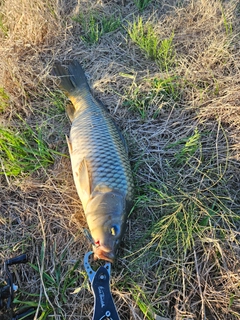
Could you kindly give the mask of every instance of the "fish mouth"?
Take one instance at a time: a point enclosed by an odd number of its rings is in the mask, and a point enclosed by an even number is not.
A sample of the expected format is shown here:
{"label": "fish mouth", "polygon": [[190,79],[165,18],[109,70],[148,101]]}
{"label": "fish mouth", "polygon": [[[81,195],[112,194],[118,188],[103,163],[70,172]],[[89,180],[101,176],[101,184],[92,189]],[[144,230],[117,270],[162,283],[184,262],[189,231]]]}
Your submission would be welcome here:
{"label": "fish mouth", "polygon": [[99,247],[95,248],[94,249],[94,257],[95,259],[99,259],[111,262],[112,263],[113,263],[115,258],[115,253],[114,255],[113,251],[106,250],[105,248],[105,251],[103,247],[102,249],[100,245]]}

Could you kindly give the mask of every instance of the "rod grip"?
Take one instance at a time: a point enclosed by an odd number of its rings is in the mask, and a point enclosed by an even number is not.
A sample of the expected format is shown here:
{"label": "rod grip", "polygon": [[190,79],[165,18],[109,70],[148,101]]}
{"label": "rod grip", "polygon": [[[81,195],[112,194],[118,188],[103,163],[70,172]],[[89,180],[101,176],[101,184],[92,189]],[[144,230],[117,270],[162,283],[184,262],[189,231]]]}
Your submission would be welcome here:
{"label": "rod grip", "polygon": [[27,262],[27,256],[26,254],[22,254],[22,255],[6,260],[5,263],[8,267],[9,266],[16,264],[25,263]]}

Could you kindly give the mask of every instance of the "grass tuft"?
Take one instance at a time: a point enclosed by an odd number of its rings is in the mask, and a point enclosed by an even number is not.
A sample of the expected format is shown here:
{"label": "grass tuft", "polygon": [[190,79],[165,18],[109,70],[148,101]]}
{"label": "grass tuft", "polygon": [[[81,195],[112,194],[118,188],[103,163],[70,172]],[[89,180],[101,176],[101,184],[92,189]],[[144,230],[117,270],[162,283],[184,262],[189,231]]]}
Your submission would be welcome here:
{"label": "grass tuft", "polygon": [[132,22],[134,23],[129,23],[128,29],[128,33],[132,41],[137,44],[140,48],[146,55],[147,57],[156,61],[159,66],[161,70],[169,70],[174,64],[174,55],[173,43],[174,33],[172,33],[170,37],[160,40],[159,37],[155,31],[151,22],[144,23],[142,17],[138,17]]}
{"label": "grass tuft", "polygon": [[92,12],[92,13],[85,15],[81,13],[77,16],[73,18],[74,21],[80,23],[81,27],[82,25],[84,35],[80,37],[83,41],[91,45],[97,43],[104,34],[112,32],[119,28],[121,24],[121,20],[120,18],[115,16],[101,15],[100,14],[96,12]]}
{"label": "grass tuft", "polygon": [[5,88],[0,88],[0,112],[2,112],[6,111],[7,108],[9,103],[9,97],[5,90],[3,89]]}
{"label": "grass tuft", "polygon": [[0,13],[0,30],[3,34],[5,37],[6,37],[8,33],[8,29],[5,25],[4,22],[4,18],[3,20],[4,16]]}
{"label": "grass tuft", "polygon": [[140,12],[142,12],[148,5],[151,1],[152,0],[134,0],[134,2]]}
{"label": "grass tuft", "polygon": [[145,319],[151,320],[155,318],[156,312],[152,306],[148,304],[148,299],[145,293],[142,289],[142,287],[138,285],[133,283],[133,285],[132,294],[137,305],[144,315],[145,317]]}
{"label": "grass tuft", "polygon": [[231,21],[229,21],[228,17],[226,15],[225,10],[223,6],[221,6],[221,10],[222,14],[223,24],[225,28],[226,33],[228,36],[232,36],[233,28]]}
{"label": "grass tuft", "polygon": [[[161,113],[163,108],[164,109],[172,108],[172,105],[176,103],[180,100],[181,95],[181,91],[180,84],[177,77],[168,75],[164,78],[144,79],[141,84],[137,84],[134,78],[131,86],[129,90],[123,97],[124,101],[123,104],[131,110],[133,111],[137,111],[143,120],[150,118],[156,119]],[[128,74],[122,74],[123,77],[128,77]]]}
{"label": "grass tuft", "polygon": [[176,160],[176,165],[183,165],[193,157],[195,153],[201,149],[201,144],[200,139],[201,137],[199,132],[197,128],[195,128],[194,133],[193,135],[189,137],[183,138],[174,143],[169,145],[165,148],[170,149],[173,147],[184,145],[180,148],[180,150],[176,152],[174,156]]}
{"label": "grass tuft", "polygon": [[43,140],[42,136],[42,132],[40,128],[35,131],[25,124],[25,127],[20,131],[15,130],[6,128],[0,128],[0,145],[1,149],[0,153],[1,157],[1,164],[2,168],[0,172],[8,176],[16,176],[23,173],[27,173],[30,174],[35,171],[41,168],[45,168],[54,162],[54,154],[57,154],[57,152],[48,148],[47,143]]}

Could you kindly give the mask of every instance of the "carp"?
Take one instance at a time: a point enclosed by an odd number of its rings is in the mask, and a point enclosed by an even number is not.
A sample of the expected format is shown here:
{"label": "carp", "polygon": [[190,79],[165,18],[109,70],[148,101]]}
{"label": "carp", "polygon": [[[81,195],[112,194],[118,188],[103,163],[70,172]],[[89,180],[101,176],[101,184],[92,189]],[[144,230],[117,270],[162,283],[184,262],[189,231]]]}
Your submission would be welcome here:
{"label": "carp", "polygon": [[112,262],[114,261],[117,248],[122,237],[126,226],[126,220],[132,207],[133,193],[133,179],[125,140],[106,107],[98,100],[94,98],[84,72],[80,64],[75,60],[70,62],[67,68],[63,67],[60,63],[56,62],[53,68],[53,73],[59,78],[60,86],[72,103],[67,109],[68,115],[72,123],[69,137],[67,140],[71,162],[74,180],[79,197],[81,201],[93,243],[94,257]]}

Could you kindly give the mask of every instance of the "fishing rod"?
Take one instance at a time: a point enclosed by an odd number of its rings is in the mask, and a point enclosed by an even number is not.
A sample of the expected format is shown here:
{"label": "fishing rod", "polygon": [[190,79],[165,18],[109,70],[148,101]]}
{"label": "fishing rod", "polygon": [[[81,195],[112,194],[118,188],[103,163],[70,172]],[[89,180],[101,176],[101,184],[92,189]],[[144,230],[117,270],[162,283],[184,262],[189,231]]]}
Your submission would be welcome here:
{"label": "fishing rod", "polygon": [[9,268],[9,266],[10,266],[23,263],[27,263],[27,257],[26,253],[21,255],[10,259],[7,259],[4,263],[4,273],[5,275],[4,282],[5,283],[0,286],[0,319],[6,319],[17,320],[27,316],[33,313],[35,309],[34,308],[30,308],[26,309],[23,311],[15,313],[13,310],[12,304],[14,299],[14,293],[18,290],[18,286],[13,282],[13,272],[12,274]]}

